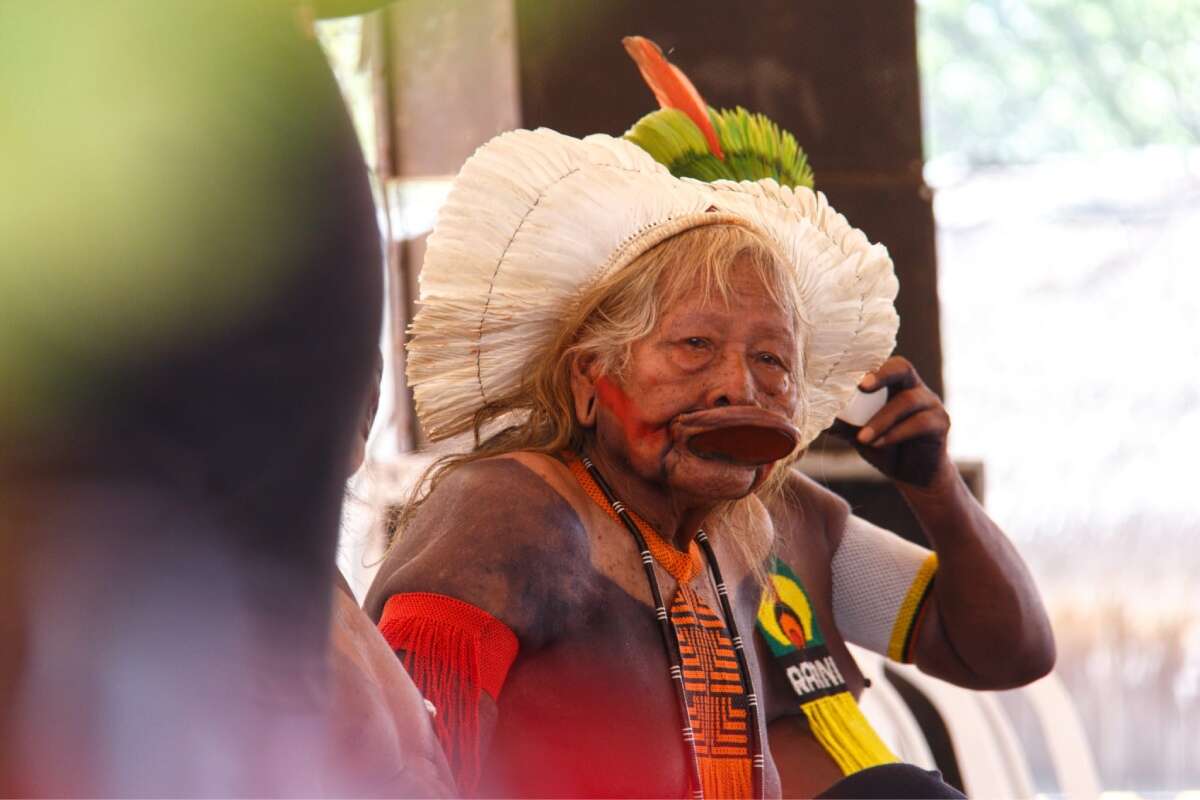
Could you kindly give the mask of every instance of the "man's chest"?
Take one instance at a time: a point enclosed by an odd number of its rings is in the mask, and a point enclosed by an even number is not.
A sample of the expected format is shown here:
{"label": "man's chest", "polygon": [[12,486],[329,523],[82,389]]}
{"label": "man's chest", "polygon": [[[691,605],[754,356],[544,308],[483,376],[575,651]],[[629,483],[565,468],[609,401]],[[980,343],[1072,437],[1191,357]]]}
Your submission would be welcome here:
{"label": "man's chest", "polygon": [[[615,525],[589,525],[589,568],[574,571],[570,587],[540,602],[564,605],[554,616],[568,620],[550,644],[535,651],[523,650],[512,669],[499,704],[498,724],[486,769],[495,793],[513,794],[686,796],[690,750],[684,739],[684,714],[670,668],[689,654],[680,653],[678,632],[666,631],[655,613],[653,582],[668,612],[676,600],[677,582],[659,566],[649,574],[631,535]],[[688,584],[695,601],[730,639],[739,635],[745,643],[745,669],[736,670],[745,687],[759,697],[759,737],[765,758],[768,796],[778,794],[778,779],[765,731],[770,721],[802,715],[780,664],[776,664],[756,629],[759,607],[769,583],[740,561],[737,548],[716,540],[714,557],[727,580],[731,615],[721,606],[711,562]],[[816,621],[836,638],[829,601],[828,556],[820,547],[782,548],[795,573],[809,586]],[[855,674],[840,639],[836,639],[838,658]]]}
{"label": "man's chest", "polygon": [[[641,580],[638,598],[614,579],[597,571],[594,584],[581,592],[590,600],[569,615],[573,622],[552,644],[535,652],[523,652],[510,673],[499,706],[499,724],[493,744],[490,771],[506,773],[511,778],[495,788],[509,791],[577,795],[686,796],[691,756],[683,728],[687,719],[671,666],[681,666],[690,688],[711,680],[714,690],[689,697],[694,714],[697,704],[735,709],[729,720],[744,733],[747,761],[756,739],[767,756],[769,793],[778,784],[766,748],[765,720],[759,719],[758,737],[750,736],[745,715],[746,698],[728,696],[729,682],[744,679],[743,688],[758,692],[761,680],[755,655],[749,652],[746,672],[739,670],[731,650],[715,651],[717,672],[705,673],[715,665],[698,657],[699,635],[711,630],[675,619],[664,626],[657,617],[644,569],[630,576]],[[725,621],[711,577],[707,573],[689,583],[690,592],[714,621]],[[754,611],[750,602],[737,602],[735,627],[749,642],[753,636]],[[669,609],[678,588],[669,575],[658,575],[659,588]],[[734,634],[721,625],[725,648]],[[710,731],[692,733],[702,744]]]}
{"label": "man's chest", "polygon": [[[770,719],[798,712],[795,697],[786,680],[787,664],[774,657],[772,649],[765,646],[760,622],[788,604],[794,607],[787,617],[802,624],[813,644],[823,645],[822,655],[833,659],[855,695],[861,688],[861,678],[837,629],[833,616],[830,556],[822,529],[776,531],[773,520],[765,515],[759,522],[768,529],[750,534],[770,543],[760,561],[748,563],[746,549],[731,541],[732,532],[724,531],[711,537],[711,547],[700,559],[700,573],[687,582],[688,598],[709,625],[718,625],[730,639],[740,637],[745,644],[745,669],[751,673],[756,692],[766,700],[765,714]],[[611,535],[611,530],[601,530],[600,535],[592,534],[592,570],[597,583],[618,589],[633,602],[605,621],[618,641],[633,625],[653,620],[657,595],[672,621],[678,618],[671,611],[680,605],[679,583],[658,562],[648,567],[629,535]],[[578,615],[584,639],[595,639],[594,621]],[[671,651],[660,633],[655,642],[659,650]],[[723,581],[726,599],[721,599],[718,582]],[[788,575],[785,583],[777,573],[781,570]]]}

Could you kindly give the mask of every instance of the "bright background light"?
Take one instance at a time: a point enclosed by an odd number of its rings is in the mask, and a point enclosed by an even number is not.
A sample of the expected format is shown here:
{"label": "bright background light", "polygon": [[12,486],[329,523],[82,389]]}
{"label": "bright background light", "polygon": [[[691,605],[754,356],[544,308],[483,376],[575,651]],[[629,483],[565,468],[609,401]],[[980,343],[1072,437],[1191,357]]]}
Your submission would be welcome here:
{"label": "bright background light", "polygon": [[1105,787],[1166,797],[1200,785],[1200,493],[1194,487],[1200,438],[1200,273],[1195,245],[1200,226],[1200,90],[1200,3],[1052,0],[927,0],[918,5],[929,182],[934,188],[947,401],[954,421],[952,448],[956,455],[985,461],[989,510],[1015,540],[1037,575],[1056,625],[1060,672],[1081,712]]}

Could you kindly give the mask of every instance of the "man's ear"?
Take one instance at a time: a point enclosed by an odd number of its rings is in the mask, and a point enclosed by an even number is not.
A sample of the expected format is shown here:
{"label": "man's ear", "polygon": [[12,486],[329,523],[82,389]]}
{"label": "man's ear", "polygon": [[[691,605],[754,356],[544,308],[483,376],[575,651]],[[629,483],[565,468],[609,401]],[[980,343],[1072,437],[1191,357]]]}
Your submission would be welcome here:
{"label": "man's ear", "polygon": [[596,417],[596,396],[595,377],[596,366],[595,357],[589,354],[576,354],[572,357],[571,366],[571,386],[573,398],[575,415],[578,422],[583,428],[590,428],[595,425]]}

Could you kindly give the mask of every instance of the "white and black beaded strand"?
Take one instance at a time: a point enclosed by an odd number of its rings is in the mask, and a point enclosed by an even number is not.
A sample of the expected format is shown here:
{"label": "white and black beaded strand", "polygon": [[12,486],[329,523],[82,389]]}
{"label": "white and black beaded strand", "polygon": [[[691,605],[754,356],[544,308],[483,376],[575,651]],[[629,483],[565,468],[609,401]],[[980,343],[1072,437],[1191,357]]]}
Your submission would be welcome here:
{"label": "white and black beaded strand", "polygon": [[[581,461],[608,501],[613,510],[630,532],[638,546],[656,610],[664,645],[670,664],[670,674],[677,691],[677,698],[680,706],[684,742],[691,755],[693,798],[703,798],[703,788],[700,781],[698,757],[684,689],[678,642],[675,631],[669,620],[653,564],[653,557],[638,527],[591,460],[581,455]],[[752,795],[757,798],[764,798],[764,757],[758,721],[758,704],[742,643],[715,556],[704,532],[699,530],[697,539],[701,544],[717,585],[719,598],[733,644],[741,678],[747,690],[748,706],[748,724],[752,732]]]}
{"label": "white and black beaded strand", "polygon": [[682,674],[682,665],[679,659],[679,646],[674,628],[670,622],[653,566],[654,561],[644,537],[593,463],[586,457],[581,456],[581,461],[591,477],[604,494],[610,505],[634,538],[646,573],[665,650],[670,663],[669,674],[676,691],[681,717],[682,738],[689,755],[689,777],[693,799],[703,800],[703,787],[700,776],[698,755],[696,749],[694,732],[691,726]]}

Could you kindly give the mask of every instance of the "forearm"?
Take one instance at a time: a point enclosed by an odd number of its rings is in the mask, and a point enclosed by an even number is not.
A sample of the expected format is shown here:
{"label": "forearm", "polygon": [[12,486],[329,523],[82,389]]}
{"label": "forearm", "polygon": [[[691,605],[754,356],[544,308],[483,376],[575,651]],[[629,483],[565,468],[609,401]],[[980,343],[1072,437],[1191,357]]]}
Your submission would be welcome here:
{"label": "forearm", "polygon": [[931,615],[917,644],[917,663],[936,673],[950,673],[947,677],[985,689],[1024,684],[1050,671],[1055,660],[1055,647],[1050,624],[1033,579],[1013,545],[974,498],[948,459],[927,488],[898,482],[899,489],[922,526],[938,556],[938,569],[933,591]]}

